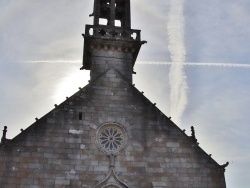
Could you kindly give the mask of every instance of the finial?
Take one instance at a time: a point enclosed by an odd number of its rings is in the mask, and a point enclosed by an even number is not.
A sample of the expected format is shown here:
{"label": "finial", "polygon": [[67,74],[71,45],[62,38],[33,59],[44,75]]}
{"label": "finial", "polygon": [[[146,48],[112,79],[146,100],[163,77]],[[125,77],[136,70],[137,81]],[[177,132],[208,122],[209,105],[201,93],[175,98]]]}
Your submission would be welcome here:
{"label": "finial", "polygon": [[57,107],[59,105],[56,104],[53,106]]}
{"label": "finial", "polygon": [[4,126],[3,134],[1,140],[2,145],[3,144],[6,143],[6,139],[7,141],[6,136],[7,130],[7,126]]}
{"label": "finial", "polygon": [[193,126],[191,126],[191,137],[193,141],[197,142],[196,136],[195,135],[195,131]]}
{"label": "finial", "polygon": [[224,163],[226,164],[221,165],[221,166],[224,170],[225,172],[225,168],[229,165],[229,162]]}
{"label": "finial", "polygon": [[38,121],[39,120],[36,116],[35,120]]}

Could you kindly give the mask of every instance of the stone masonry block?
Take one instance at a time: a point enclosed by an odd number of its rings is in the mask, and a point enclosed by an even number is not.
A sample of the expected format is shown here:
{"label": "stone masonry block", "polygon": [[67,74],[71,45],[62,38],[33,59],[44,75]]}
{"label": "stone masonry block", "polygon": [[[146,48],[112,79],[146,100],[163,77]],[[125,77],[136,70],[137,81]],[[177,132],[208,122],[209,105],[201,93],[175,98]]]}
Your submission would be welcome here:
{"label": "stone masonry block", "polygon": [[152,184],[153,188],[163,188],[167,187],[167,184],[164,182],[152,182]]}
{"label": "stone masonry block", "polygon": [[55,185],[62,185],[67,186],[65,185],[70,185],[70,180],[58,179],[55,180]]}
{"label": "stone masonry block", "polygon": [[179,148],[180,146],[181,145],[177,142],[167,142],[166,145],[166,147],[175,148]]}

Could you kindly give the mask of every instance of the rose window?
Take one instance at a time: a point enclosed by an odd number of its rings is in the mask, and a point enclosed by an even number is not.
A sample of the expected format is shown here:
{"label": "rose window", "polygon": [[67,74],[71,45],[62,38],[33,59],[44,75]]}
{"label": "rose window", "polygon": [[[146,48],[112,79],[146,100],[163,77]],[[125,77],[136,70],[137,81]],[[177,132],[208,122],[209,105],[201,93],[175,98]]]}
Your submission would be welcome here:
{"label": "rose window", "polygon": [[125,145],[127,137],[126,136],[125,130],[120,125],[116,124],[104,124],[98,129],[97,134],[97,144],[98,148],[105,152],[109,154],[113,154],[119,152]]}

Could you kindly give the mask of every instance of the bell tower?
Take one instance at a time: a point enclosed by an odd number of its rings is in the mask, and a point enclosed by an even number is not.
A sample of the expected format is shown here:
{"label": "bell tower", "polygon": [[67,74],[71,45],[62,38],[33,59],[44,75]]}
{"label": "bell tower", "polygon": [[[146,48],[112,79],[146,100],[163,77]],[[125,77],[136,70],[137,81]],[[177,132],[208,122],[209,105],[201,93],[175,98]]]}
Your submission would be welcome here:
{"label": "bell tower", "polygon": [[132,74],[134,73],[133,68],[142,44],[143,44],[147,41],[141,41],[140,30],[135,30],[131,28],[130,0],[95,0],[94,5],[94,11],[90,16],[94,17],[93,25],[86,25],[85,29],[84,40],[83,65],[81,69],[90,70],[91,81],[96,78],[101,74],[111,69],[118,71],[126,80],[132,83]]}

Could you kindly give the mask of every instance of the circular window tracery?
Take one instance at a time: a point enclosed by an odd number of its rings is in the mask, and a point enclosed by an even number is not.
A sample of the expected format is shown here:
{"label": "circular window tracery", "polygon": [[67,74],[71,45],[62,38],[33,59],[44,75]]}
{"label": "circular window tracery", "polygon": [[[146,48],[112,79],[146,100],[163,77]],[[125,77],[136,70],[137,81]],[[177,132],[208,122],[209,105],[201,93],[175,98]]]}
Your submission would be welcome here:
{"label": "circular window tracery", "polygon": [[123,149],[127,141],[127,136],[125,131],[123,127],[117,124],[111,123],[113,124],[105,124],[100,127],[97,131],[96,139],[98,148],[104,152],[109,154],[113,154],[118,152]]}

